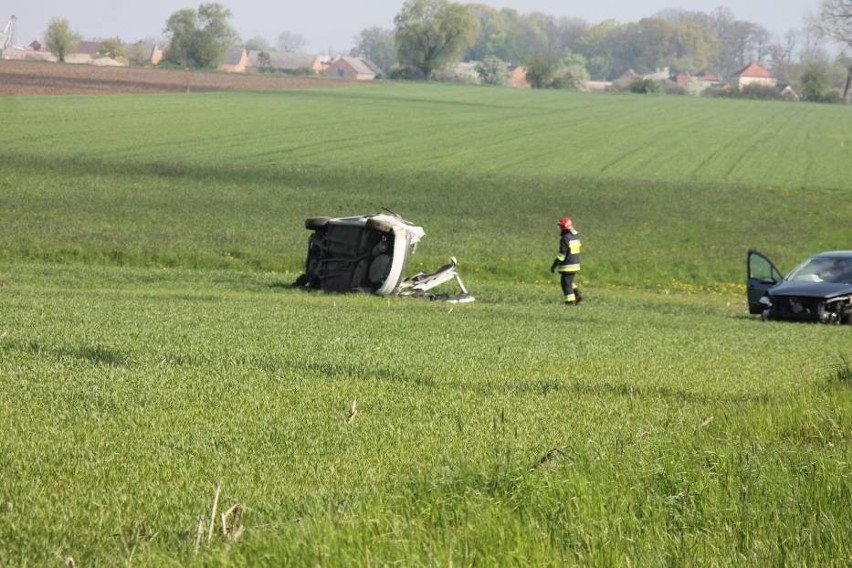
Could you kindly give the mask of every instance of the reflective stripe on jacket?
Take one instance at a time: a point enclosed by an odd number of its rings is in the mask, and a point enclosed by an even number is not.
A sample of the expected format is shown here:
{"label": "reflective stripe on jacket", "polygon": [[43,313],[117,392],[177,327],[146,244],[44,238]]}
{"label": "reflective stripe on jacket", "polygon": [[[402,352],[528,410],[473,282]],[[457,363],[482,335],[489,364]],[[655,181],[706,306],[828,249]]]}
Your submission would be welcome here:
{"label": "reflective stripe on jacket", "polygon": [[578,234],[576,230],[573,231],[563,231],[561,236],[559,253],[556,257],[557,269],[558,272],[576,272],[580,270],[580,262],[581,242]]}

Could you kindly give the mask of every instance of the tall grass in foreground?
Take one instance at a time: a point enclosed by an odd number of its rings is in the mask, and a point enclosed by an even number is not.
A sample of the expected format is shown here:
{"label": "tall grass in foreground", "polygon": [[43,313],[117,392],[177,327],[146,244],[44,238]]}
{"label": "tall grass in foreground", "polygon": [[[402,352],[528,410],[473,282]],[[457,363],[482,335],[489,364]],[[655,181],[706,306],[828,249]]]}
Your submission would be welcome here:
{"label": "tall grass in foreground", "polygon": [[[555,283],[483,285],[478,304],[459,306],[400,299],[303,293],[281,287],[293,274],[15,264],[4,266],[0,303],[0,452],[0,565],[45,564],[71,557],[80,565],[159,564],[517,564],[843,565],[850,560],[850,460],[852,390],[832,377],[833,365],[852,356],[847,330],[837,326],[767,324],[745,317],[738,296],[715,294],[698,301],[690,294],[600,289],[589,303],[571,311],[559,306]],[[236,503],[242,514],[223,537],[219,515]],[[208,532],[216,486],[221,488],[214,533]]]}

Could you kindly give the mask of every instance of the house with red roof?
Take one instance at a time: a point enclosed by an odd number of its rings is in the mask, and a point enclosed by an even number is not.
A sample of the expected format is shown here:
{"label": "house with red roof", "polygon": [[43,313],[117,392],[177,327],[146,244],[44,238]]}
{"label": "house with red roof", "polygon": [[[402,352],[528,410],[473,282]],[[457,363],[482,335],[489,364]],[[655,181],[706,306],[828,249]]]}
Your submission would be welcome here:
{"label": "house with red roof", "polygon": [[750,85],[754,85],[770,87],[775,87],[778,80],[772,77],[771,73],[757,62],[752,62],[734,75],[734,83],[739,90]]}

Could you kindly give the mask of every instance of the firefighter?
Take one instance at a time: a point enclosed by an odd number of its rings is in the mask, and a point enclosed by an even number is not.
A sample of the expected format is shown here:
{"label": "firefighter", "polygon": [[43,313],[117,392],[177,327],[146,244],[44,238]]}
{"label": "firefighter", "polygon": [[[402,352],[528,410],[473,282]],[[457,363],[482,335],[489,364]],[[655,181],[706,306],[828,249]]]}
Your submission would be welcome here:
{"label": "firefighter", "polygon": [[557,223],[561,232],[559,252],[551,266],[551,272],[559,272],[561,279],[561,285],[564,296],[564,304],[572,306],[582,302],[583,296],[574,281],[577,273],[580,269],[580,262],[581,242],[577,231],[574,226],[571,218],[564,216]]}

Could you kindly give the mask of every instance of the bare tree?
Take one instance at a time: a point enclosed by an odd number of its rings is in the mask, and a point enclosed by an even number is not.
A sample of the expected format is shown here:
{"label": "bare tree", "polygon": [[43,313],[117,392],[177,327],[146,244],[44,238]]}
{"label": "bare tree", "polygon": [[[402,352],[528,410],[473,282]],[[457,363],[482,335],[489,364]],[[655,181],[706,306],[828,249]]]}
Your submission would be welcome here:
{"label": "bare tree", "polygon": [[773,67],[777,65],[789,65],[794,62],[794,58],[799,48],[800,36],[798,30],[790,29],[785,33],[780,42],[769,45],[769,55]]}
{"label": "bare tree", "polygon": [[285,31],[277,37],[277,47],[281,50],[287,52],[298,52],[306,48],[308,42],[301,34]]}
{"label": "bare tree", "polygon": [[826,47],[826,39],[824,35],[820,30],[815,16],[811,16],[807,21],[806,25],[802,29],[800,33],[800,40],[801,44],[800,51],[800,60],[807,61],[817,59],[821,60],[829,57]]}
{"label": "bare tree", "polygon": [[[822,0],[817,20],[817,24],[821,32],[835,41],[847,47],[852,48],[852,0]],[[847,67],[847,77],[843,93],[844,100],[849,101],[849,95],[852,88],[852,63]]]}
{"label": "bare tree", "polygon": [[261,52],[267,52],[271,50],[270,46],[268,42],[264,37],[260,36],[255,36],[245,42],[245,48],[250,51]]}

